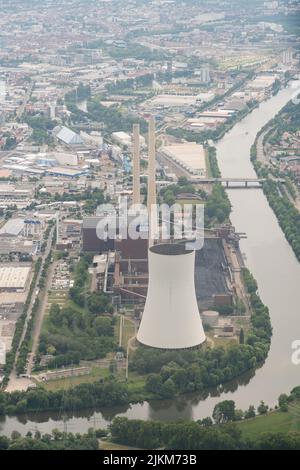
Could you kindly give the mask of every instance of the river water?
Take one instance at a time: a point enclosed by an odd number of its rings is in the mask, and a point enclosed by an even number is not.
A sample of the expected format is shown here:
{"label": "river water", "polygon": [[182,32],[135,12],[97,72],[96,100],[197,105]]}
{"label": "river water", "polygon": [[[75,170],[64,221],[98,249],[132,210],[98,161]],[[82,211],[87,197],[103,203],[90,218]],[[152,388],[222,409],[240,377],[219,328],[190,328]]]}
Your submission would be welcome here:
{"label": "river water", "polygon": [[[238,408],[247,409],[250,404],[257,406],[263,399],[269,406],[274,406],[280,393],[288,392],[295,386],[300,384],[300,366],[293,365],[291,359],[293,341],[300,338],[300,266],[283,234],[271,209],[261,189],[233,189],[228,191],[232,206],[231,220],[236,230],[247,234],[247,239],[241,240],[241,250],[245,257],[247,265],[257,280],[262,301],[269,307],[273,329],[271,348],[266,363],[259,369],[251,372],[227,385],[221,393],[214,390],[205,394],[195,394],[171,400],[155,401],[123,407],[110,408],[96,412],[85,410],[67,416],[65,420],[65,428],[72,432],[84,432],[90,427],[105,427],[116,415],[139,419],[169,420],[186,419],[198,419],[211,415],[215,404],[224,399],[231,399],[235,401]],[[227,177],[256,177],[249,156],[251,147],[257,133],[291,98],[295,91],[292,87],[281,90],[276,96],[263,103],[242,121],[235,126],[217,145],[217,153],[222,176]],[[55,428],[63,429],[63,417],[61,413],[36,413],[29,416],[7,417],[0,417],[0,434],[9,435],[15,429],[23,434],[30,430],[38,429],[42,432],[48,432]]]}

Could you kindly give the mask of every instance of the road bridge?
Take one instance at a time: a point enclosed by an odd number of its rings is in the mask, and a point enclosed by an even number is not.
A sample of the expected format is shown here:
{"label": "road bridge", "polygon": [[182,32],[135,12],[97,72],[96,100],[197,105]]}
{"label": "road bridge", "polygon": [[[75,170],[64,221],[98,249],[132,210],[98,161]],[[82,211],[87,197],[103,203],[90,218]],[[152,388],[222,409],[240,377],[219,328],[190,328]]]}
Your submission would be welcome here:
{"label": "road bridge", "polygon": [[[196,178],[190,179],[190,183],[205,184],[220,183],[229,189],[237,189],[244,188],[246,189],[261,188],[262,184],[268,179],[264,178],[240,178],[234,177],[236,178]],[[285,183],[285,180],[277,178],[273,180],[281,183]]]}

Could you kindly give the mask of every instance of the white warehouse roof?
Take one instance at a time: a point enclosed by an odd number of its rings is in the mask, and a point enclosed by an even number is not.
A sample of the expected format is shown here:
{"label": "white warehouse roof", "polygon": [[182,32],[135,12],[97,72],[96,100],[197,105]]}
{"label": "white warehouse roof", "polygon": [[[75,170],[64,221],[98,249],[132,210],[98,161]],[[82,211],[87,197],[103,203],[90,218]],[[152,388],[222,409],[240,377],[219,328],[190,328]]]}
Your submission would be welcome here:
{"label": "white warehouse roof", "polygon": [[79,144],[83,144],[84,142],[82,138],[77,134],[64,126],[63,126],[59,128],[54,128],[54,133],[58,139],[67,144],[74,145]]}
{"label": "white warehouse roof", "polygon": [[160,149],[165,155],[173,160],[177,163],[185,168],[192,174],[198,174],[202,176],[206,176],[206,162],[205,151],[202,145],[195,143],[185,143],[183,144],[176,144],[168,146],[164,146]]}
{"label": "white warehouse roof", "polygon": [[30,267],[19,267],[16,266],[12,267],[0,267],[0,289],[25,289],[28,277],[30,273]]}
{"label": "white warehouse roof", "polygon": [[0,229],[0,236],[9,235],[17,236],[20,234],[24,227],[24,219],[18,218],[14,218],[16,219],[11,219],[6,222],[4,226]]}

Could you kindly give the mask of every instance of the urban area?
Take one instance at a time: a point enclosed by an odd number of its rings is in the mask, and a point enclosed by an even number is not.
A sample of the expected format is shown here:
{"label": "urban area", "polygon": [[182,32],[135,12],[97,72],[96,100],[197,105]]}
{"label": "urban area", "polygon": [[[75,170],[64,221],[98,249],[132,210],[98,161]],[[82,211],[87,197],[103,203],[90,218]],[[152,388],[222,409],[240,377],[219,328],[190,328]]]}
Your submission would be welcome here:
{"label": "urban area", "polygon": [[[0,449],[94,449],[113,450],[146,449],[300,449],[300,381],[296,366],[291,363],[291,340],[298,340],[300,296],[300,3],[295,0],[262,1],[226,0],[95,0],[44,0],[0,0]],[[285,349],[286,361],[278,373],[279,342]],[[202,230],[195,230],[197,207],[203,207]],[[191,208],[189,232],[183,227],[185,208]],[[290,332],[281,337],[278,317]],[[134,223],[138,237],[130,238],[129,225]],[[170,219],[166,222],[160,207],[170,209]],[[268,301],[275,291],[278,299],[273,304]],[[146,209],[146,217],[139,214],[141,203]],[[106,237],[99,236],[99,227],[105,227]],[[273,247],[274,259],[264,246]],[[128,213],[121,207],[126,200]]]}

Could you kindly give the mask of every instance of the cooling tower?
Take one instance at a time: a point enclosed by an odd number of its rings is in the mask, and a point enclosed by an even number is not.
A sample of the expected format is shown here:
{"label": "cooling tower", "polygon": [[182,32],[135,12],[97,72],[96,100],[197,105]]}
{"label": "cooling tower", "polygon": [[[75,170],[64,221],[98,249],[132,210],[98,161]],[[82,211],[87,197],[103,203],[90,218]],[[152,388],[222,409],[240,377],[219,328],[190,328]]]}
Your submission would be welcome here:
{"label": "cooling tower", "polygon": [[137,338],[140,343],[152,347],[166,349],[175,349],[196,347],[205,341],[205,336],[197,304],[194,279],[195,250],[186,250],[185,245],[167,244],[161,244],[150,247],[148,252],[149,266],[149,281],[146,302]]}

